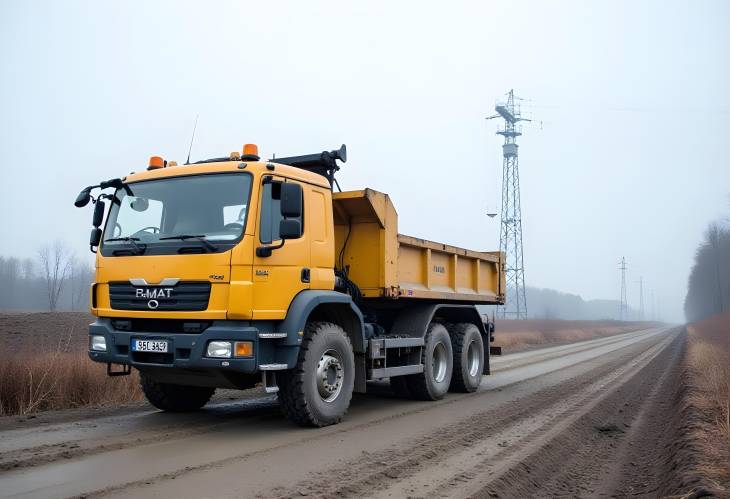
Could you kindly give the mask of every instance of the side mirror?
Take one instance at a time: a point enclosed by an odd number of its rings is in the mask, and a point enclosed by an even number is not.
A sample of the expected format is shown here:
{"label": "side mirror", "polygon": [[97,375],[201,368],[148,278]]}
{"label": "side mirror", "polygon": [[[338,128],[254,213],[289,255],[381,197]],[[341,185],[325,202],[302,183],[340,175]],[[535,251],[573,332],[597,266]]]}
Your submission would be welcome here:
{"label": "side mirror", "polygon": [[94,209],[92,224],[95,228],[99,228],[103,222],[103,218],[105,210],[105,203],[100,198],[96,203]]}
{"label": "side mirror", "polygon": [[86,206],[89,202],[91,198],[90,193],[92,187],[87,187],[80,192],[77,197],[74,203],[75,206],[80,208]]}
{"label": "side mirror", "polygon": [[96,227],[91,230],[89,243],[92,248],[95,247],[99,246],[101,239],[102,234],[102,230],[100,228]]}
{"label": "side mirror", "polygon": [[285,219],[280,221],[279,230],[279,235],[282,240],[295,239],[300,238],[302,234],[302,229],[300,220],[295,219]]}
{"label": "side mirror", "polygon": [[302,188],[300,184],[292,183],[281,183],[280,208],[281,215],[285,218],[297,218],[302,216]]}

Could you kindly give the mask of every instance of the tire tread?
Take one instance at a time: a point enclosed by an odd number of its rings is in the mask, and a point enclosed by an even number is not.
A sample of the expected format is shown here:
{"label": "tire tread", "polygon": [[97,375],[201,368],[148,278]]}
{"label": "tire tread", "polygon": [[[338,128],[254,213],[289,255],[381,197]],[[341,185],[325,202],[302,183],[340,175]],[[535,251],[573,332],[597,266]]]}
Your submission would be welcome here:
{"label": "tire tread", "polygon": [[453,353],[453,372],[450,387],[450,391],[454,392],[469,393],[474,391],[468,387],[463,375],[466,367],[462,365],[462,354],[465,347],[465,338],[467,329],[471,327],[477,327],[470,323],[447,324],[447,329],[451,337]]}
{"label": "tire tread", "polygon": [[340,422],[346,411],[335,420],[326,422],[319,420],[307,403],[304,390],[305,374],[303,365],[308,351],[315,335],[322,329],[333,327],[339,329],[352,350],[350,341],[340,326],[329,322],[317,321],[307,323],[298,355],[297,363],[294,369],[277,372],[277,379],[279,389],[278,396],[283,413],[291,421],[301,426],[309,426],[320,427]]}

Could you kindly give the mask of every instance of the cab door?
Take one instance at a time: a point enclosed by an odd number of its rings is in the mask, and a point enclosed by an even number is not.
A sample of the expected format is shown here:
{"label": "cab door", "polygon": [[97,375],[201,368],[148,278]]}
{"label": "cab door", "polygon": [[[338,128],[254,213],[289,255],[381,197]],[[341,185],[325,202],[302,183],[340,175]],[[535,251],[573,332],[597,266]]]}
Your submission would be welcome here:
{"label": "cab door", "polygon": [[303,199],[303,209],[300,221],[302,225],[302,236],[297,239],[287,239],[281,247],[272,250],[270,256],[257,256],[255,248],[263,246],[278,246],[283,243],[279,235],[279,223],[283,218],[280,211],[281,185],[285,182],[299,183],[290,179],[274,176],[266,176],[262,181],[260,190],[259,209],[253,260],[254,304],[253,319],[283,319],[293,298],[301,291],[310,287],[310,273],[311,253],[310,238],[304,220],[310,200],[310,194],[306,184],[301,184]]}

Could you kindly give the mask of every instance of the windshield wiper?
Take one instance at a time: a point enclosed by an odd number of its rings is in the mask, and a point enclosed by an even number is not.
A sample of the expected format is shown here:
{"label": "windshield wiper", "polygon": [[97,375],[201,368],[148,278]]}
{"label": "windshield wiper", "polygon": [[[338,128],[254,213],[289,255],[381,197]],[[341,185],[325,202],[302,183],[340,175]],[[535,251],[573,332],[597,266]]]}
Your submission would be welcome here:
{"label": "windshield wiper", "polygon": [[173,239],[185,240],[194,239],[200,241],[208,250],[212,252],[216,252],[217,248],[206,239],[204,235],[199,235],[182,234],[178,235],[160,237],[159,240],[175,240]]}
{"label": "windshield wiper", "polygon": [[141,246],[135,242],[140,240],[136,237],[124,236],[126,237],[121,237],[113,238],[105,240],[105,242],[111,242],[118,241],[127,242],[131,244],[134,249],[135,255],[139,255],[143,254],[146,249],[146,246]]}

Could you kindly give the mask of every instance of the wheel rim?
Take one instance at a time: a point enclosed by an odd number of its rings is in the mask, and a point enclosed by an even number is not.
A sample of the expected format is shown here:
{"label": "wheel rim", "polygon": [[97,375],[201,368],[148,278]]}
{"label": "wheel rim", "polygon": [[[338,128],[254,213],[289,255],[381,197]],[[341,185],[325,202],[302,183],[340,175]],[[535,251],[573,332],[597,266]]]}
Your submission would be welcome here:
{"label": "wheel rim", "polygon": [[339,395],[342,389],[344,378],[344,371],[339,353],[333,350],[327,350],[321,357],[317,366],[316,379],[318,392],[323,401],[328,402],[334,401]]}
{"label": "wheel rim", "polygon": [[435,382],[440,383],[444,381],[446,377],[448,361],[448,352],[444,344],[440,342],[434,348],[432,358],[432,375]]}
{"label": "wheel rim", "polygon": [[472,340],[469,344],[467,351],[467,362],[468,372],[470,377],[476,377],[478,374],[480,365],[479,352],[476,341]]}

